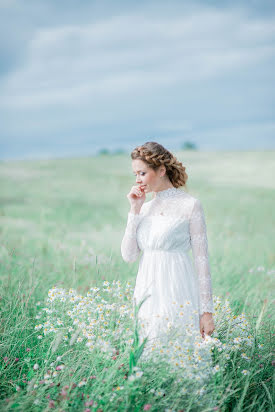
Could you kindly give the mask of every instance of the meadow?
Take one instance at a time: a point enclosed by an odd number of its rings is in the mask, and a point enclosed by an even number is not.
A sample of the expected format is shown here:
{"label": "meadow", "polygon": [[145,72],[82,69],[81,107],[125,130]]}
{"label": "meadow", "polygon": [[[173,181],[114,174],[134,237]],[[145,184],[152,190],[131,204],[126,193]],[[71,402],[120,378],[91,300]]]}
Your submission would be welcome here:
{"label": "meadow", "polygon": [[[171,342],[169,361],[157,347],[154,358],[146,361],[141,358],[143,347],[139,339],[135,314],[131,312],[130,303],[139,262],[127,263],[122,260],[120,248],[130,206],[126,196],[136,179],[132,172],[130,155],[122,154],[78,158],[0,162],[0,308],[1,318],[0,411],[39,411],[141,411],[145,410],[170,412],[189,411],[272,411],[274,407],[273,383],[274,357],[274,296],[275,254],[274,250],[275,186],[274,179],[275,151],[215,152],[180,151],[175,153],[185,166],[188,176],[187,191],[201,200],[205,212],[217,327],[209,346],[213,365],[212,371],[205,384],[200,374],[202,362],[198,353],[186,355],[177,340]],[[178,350],[186,360],[184,369],[175,354]]]}

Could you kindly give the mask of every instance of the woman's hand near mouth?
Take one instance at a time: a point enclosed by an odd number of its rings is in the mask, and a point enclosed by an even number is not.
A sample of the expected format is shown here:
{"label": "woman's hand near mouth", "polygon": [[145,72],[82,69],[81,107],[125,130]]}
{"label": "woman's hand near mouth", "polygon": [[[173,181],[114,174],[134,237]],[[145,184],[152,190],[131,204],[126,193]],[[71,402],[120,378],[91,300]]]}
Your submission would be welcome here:
{"label": "woman's hand near mouth", "polygon": [[127,195],[127,197],[130,203],[131,207],[131,212],[135,214],[139,214],[141,208],[146,198],[145,192],[144,191],[144,187],[147,185],[145,185],[141,184],[132,186],[130,191]]}

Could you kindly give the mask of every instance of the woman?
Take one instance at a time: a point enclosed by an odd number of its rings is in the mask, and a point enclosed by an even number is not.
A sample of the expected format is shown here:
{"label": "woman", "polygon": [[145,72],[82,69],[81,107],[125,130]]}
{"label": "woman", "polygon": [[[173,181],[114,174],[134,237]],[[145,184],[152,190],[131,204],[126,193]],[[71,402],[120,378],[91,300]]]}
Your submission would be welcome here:
{"label": "woman", "polygon": [[[138,314],[142,327],[141,335],[151,340],[165,336],[167,324],[173,324],[182,329],[187,328],[190,324],[205,340],[205,335],[211,335],[215,328],[212,315],[213,307],[211,277],[208,256],[208,246],[204,212],[200,201],[179,187],[185,186],[188,176],[185,172],[185,167],[166,148],[155,142],[148,142],[132,150],[131,154],[133,171],[136,177],[136,184],[131,189],[127,196],[131,206],[123,239],[121,245],[121,253],[125,262],[134,262],[142,251],[134,292],[134,303],[138,304],[142,302]],[[153,192],[153,199],[145,203],[146,193]],[[192,249],[193,261],[187,253]]]}

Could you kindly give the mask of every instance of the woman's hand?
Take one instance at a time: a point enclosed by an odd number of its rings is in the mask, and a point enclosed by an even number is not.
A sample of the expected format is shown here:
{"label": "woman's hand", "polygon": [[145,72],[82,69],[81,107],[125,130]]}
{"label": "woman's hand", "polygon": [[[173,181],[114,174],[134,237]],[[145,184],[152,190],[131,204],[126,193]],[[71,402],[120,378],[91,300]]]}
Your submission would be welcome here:
{"label": "woman's hand", "polygon": [[127,197],[131,205],[131,209],[139,212],[140,209],[146,198],[146,196],[144,190],[144,185],[133,185],[129,193],[128,192]]}
{"label": "woman's hand", "polygon": [[211,335],[215,329],[212,313],[208,312],[204,312],[200,318],[200,332],[202,336],[203,339],[205,339],[205,335]]}

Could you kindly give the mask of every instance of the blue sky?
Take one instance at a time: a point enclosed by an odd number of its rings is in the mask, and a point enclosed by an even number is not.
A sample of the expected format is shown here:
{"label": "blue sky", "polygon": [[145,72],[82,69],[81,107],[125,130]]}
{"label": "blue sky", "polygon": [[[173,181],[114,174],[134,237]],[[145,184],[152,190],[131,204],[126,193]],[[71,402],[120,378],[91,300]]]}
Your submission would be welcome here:
{"label": "blue sky", "polygon": [[103,147],[131,149],[148,140],[158,141],[170,149],[176,149],[186,140],[194,141],[201,150],[251,150],[275,148],[274,89],[275,81],[275,6],[273,1],[142,1],[72,1],[68,0],[44,1],[0,0],[0,158],[29,158],[59,156],[87,155]]}

